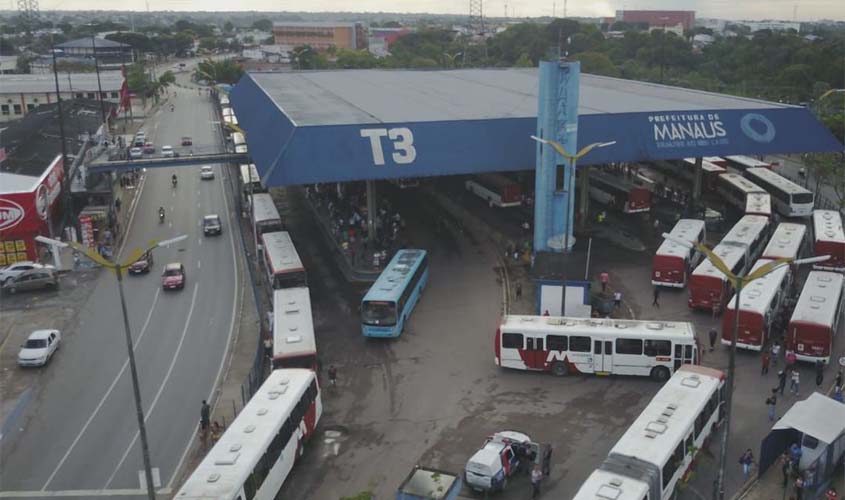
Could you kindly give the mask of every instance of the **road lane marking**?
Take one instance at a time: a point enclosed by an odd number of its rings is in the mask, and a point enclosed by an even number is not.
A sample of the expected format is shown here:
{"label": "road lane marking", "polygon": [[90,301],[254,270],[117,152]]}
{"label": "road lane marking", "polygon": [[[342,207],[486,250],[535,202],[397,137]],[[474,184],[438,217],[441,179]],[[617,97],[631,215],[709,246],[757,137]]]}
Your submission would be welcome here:
{"label": "road lane marking", "polygon": [[[118,374],[116,376],[106,392],[80,431],[71,444],[67,451],[62,458],[41,489],[41,491],[46,491],[47,487],[69,456],[80,439],[87,429],[126,370],[128,366],[129,361],[127,353],[127,358]],[[137,339],[133,345],[135,349],[142,339],[146,331],[150,321],[158,299],[162,289],[157,287],[153,302]]]}
{"label": "road lane marking", "polygon": [[200,269],[201,266],[200,265],[201,261],[198,260],[197,263],[197,269]]}
{"label": "road lane marking", "polygon": [[[230,243],[235,284],[233,298],[229,332],[219,367],[207,399],[216,407],[216,403],[214,396],[217,387],[220,382],[226,360],[229,354],[229,350],[232,343],[237,315],[237,307],[239,303],[243,304],[243,295],[244,291],[239,283],[238,262],[238,256],[234,239],[234,230],[229,230],[227,233],[229,237]],[[172,487],[178,473],[181,469],[192,446],[197,435],[197,432],[192,432],[180,459],[175,468],[167,484],[168,489]],[[230,227],[234,228],[232,214],[229,208],[226,188],[221,182],[222,195],[224,202],[224,207],[228,222]],[[239,301],[237,291],[240,290],[241,296]],[[227,367],[231,365],[232,359],[229,359],[229,364]],[[238,217],[239,213],[233,216]]]}
{"label": "road lane marking", "polygon": [[[159,388],[144,417],[145,424],[155,408],[175,366],[184,342],[192,316],[195,307],[198,289],[198,282],[194,282],[194,289],[190,307],[180,339],[165,376],[161,383]],[[137,440],[140,432],[136,430],[130,443],[105,485],[104,489],[108,488],[117,473]]]}
{"label": "road lane marking", "polygon": [[[0,498],[45,498],[68,497],[75,497],[79,498],[109,496],[147,496],[147,489],[114,489],[112,490],[68,490],[46,491],[42,490],[34,491],[0,491]],[[172,492],[171,487],[156,489],[156,494],[165,496],[169,496]]]}

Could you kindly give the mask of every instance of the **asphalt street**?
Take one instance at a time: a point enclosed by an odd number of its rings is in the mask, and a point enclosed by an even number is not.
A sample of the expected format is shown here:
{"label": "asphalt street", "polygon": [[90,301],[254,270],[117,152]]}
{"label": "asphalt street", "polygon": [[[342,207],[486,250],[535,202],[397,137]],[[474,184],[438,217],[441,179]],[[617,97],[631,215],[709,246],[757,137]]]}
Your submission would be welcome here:
{"label": "asphalt street", "polygon": [[[225,189],[223,168],[217,165],[214,180],[200,180],[198,166],[148,170],[123,252],[148,245],[150,240],[187,235],[188,239],[173,247],[156,249],[154,269],[147,275],[126,277],[124,282],[153,467],[157,469],[163,487],[168,487],[196,432],[201,401],[209,398],[221,371],[237,312],[237,259],[241,257],[234,239],[232,211],[234,205]],[[51,365],[14,431],[3,437],[0,479],[4,496],[14,496],[13,491],[43,493],[83,490],[91,492],[80,496],[107,496],[111,491],[140,489],[139,473],[143,465],[115,276],[102,270],[95,288],[80,314],[77,329]],[[142,127],[158,148],[165,144],[178,146],[183,135],[192,136],[196,145],[219,144],[219,129],[211,98],[181,87],[169,92],[176,111],[163,107]],[[184,291],[162,291],[160,273],[167,262],[182,262],[188,276]],[[222,236],[204,238],[200,224],[203,215],[219,213],[225,226]],[[158,206],[166,208],[165,223],[158,222]],[[171,187],[170,176],[176,171],[179,186]]]}

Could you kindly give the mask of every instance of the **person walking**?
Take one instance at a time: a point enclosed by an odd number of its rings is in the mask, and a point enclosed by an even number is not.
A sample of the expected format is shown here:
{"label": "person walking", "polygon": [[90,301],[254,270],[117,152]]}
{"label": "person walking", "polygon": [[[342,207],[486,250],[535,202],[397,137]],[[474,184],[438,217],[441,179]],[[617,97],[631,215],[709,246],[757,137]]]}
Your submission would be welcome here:
{"label": "person walking", "polygon": [[543,316],[547,316],[546,317],[550,316],[550,313],[548,309],[547,308],[543,314]]}
{"label": "person walking", "polygon": [[337,376],[337,368],[332,364],[331,364],[328,370],[328,374],[330,385],[335,386],[336,386]]}
{"label": "person walking", "polygon": [[522,287],[521,282],[518,282],[516,285],[515,293],[516,299],[521,299],[522,295]]}
{"label": "person walking", "polygon": [[785,387],[786,383],[786,373],[785,369],[783,369],[778,372],[778,391],[781,396],[784,394]]}
{"label": "person walking", "polygon": [[752,451],[749,447],[741,457],[740,456],[739,462],[742,466],[743,474],[746,481],[749,477],[754,460]]}
{"label": "person walking", "polygon": [[206,449],[208,444],[207,442],[209,433],[210,421],[210,407],[205,399],[203,400],[201,406],[200,429],[199,431],[203,449]]}
{"label": "person walking", "polygon": [[600,280],[602,291],[602,293],[606,292],[606,290],[609,280],[609,275],[607,272],[604,272],[600,273]]}
{"label": "person walking", "polygon": [[841,369],[840,369],[835,377],[834,382],[834,392],[840,392],[842,388],[843,380],[843,373]]}
{"label": "person walking", "polygon": [[708,331],[710,348],[709,349],[711,352],[714,351],[715,344],[717,339],[718,333],[715,327],[713,327]]}
{"label": "person walking", "polygon": [[770,422],[773,422],[775,419],[775,415],[776,405],[777,399],[774,393],[766,400],[766,404],[768,409],[768,417]]}
{"label": "person walking", "polygon": [[532,498],[533,499],[537,499],[540,494],[540,487],[543,474],[540,468],[540,466],[535,464],[531,472]]}
{"label": "person walking", "polygon": [[622,292],[617,290],[613,293],[614,305],[614,309],[621,308],[622,298]]}
{"label": "person walking", "polygon": [[834,486],[830,486],[830,488],[826,491],[825,496],[825,500],[838,500],[838,493]]}
{"label": "person walking", "polygon": [[800,474],[799,474],[794,483],[795,489],[795,496],[796,500],[803,500],[804,481]]}
{"label": "person walking", "polygon": [[797,396],[799,395],[800,381],[800,375],[797,369],[793,369],[791,374],[790,385],[790,392],[795,394]]}
{"label": "person walking", "polygon": [[659,299],[660,291],[659,287],[655,286],[653,292],[653,300],[652,307],[660,308],[659,307]]}
{"label": "person walking", "polygon": [[791,463],[788,451],[785,450],[781,456],[780,459],[782,475],[782,487],[784,490],[787,488],[790,475],[791,467]]}
{"label": "person walking", "polygon": [[772,346],[771,351],[771,355],[773,366],[778,366],[778,360],[781,348],[781,347],[778,341],[775,341]]}
{"label": "person walking", "polygon": [[816,375],[816,379],[815,379],[817,387],[822,385],[824,376],[824,372],[825,364],[821,359],[817,360],[815,365]]}
{"label": "person walking", "polygon": [[768,352],[769,351],[764,351],[761,357],[761,375],[765,375],[767,374],[769,370],[770,360],[770,356]]}

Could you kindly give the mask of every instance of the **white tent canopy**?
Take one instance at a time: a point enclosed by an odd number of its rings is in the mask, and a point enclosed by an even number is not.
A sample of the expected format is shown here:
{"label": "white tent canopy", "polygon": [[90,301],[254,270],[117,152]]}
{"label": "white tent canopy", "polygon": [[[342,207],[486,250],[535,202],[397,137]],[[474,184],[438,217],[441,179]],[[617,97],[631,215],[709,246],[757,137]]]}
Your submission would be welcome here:
{"label": "white tent canopy", "polygon": [[790,429],[795,429],[803,433],[814,437],[825,444],[832,444],[845,430],[845,404],[840,403],[819,393],[813,393],[806,400],[795,403],[774,426],[773,430]]}

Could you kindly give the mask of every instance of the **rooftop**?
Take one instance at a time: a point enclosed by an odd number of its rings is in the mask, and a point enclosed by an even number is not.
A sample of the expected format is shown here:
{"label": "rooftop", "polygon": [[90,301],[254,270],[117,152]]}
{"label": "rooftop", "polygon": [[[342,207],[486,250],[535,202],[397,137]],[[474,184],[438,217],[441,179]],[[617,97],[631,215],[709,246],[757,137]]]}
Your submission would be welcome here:
{"label": "rooftop", "polygon": [[72,40],[55,46],[58,48],[91,48],[93,46],[97,48],[121,48],[123,47],[130,48],[130,45],[102,38],[93,38],[88,37],[74,40]]}
{"label": "rooftop", "polygon": [[[486,119],[517,117],[536,117],[537,111],[539,77],[537,68],[510,69],[474,69],[423,71],[397,70],[362,70],[260,73],[249,74],[277,105],[297,126]],[[791,108],[786,105],[689,89],[586,74],[581,74],[579,115],[636,112],[687,111],[720,109]]]}
{"label": "rooftop", "polygon": [[335,27],[353,27],[361,23],[351,22],[339,22],[325,21],[303,22],[286,22],[282,21],[280,22],[274,22],[272,27],[328,27],[326,28]]}
{"label": "rooftop", "polygon": [[[52,73],[45,74],[14,74],[4,75],[0,81],[0,94],[17,93],[55,93],[56,84]],[[62,73],[59,79],[59,87],[62,92],[94,92],[98,91],[97,73]],[[104,92],[118,91],[121,87],[123,78],[119,71],[100,71],[100,78],[101,87]]]}

